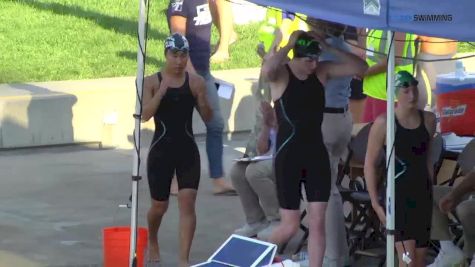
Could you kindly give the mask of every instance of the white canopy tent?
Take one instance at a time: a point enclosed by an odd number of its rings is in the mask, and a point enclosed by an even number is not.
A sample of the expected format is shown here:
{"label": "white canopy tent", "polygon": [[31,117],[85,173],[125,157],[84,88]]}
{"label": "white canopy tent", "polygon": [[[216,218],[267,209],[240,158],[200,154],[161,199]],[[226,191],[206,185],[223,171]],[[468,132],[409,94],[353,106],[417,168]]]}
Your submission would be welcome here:
{"label": "white canopy tent", "polygon": [[[423,35],[442,37],[463,41],[475,41],[475,31],[473,27],[475,23],[475,16],[471,15],[475,7],[475,1],[469,0],[439,1],[435,4],[433,0],[297,0],[247,0],[262,6],[274,7],[291,12],[304,14],[308,16],[349,25],[374,29],[381,29],[391,31],[387,38],[392,41],[393,31],[408,32]],[[147,8],[149,0],[139,0],[138,44],[137,63],[137,77],[136,81],[137,93],[134,139],[139,142],[137,149],[140,145],[140,120],[145,58]],[[388,180],[386,206],[388,235],[387,239],[387,266],[394,266],[394,198],[395,194],[394,185],[394,160],[393,153],[387,153],[388,168],[387,173]],[[137,205],[138,183],[140,179],[139,168],[140,159],[138,152],[134,154],[132,176],[131,232],[130,253],[130,266],[136,266],[137,222]],[[394,144],[394,93],[387,93],[387,144]],[[394,92],[394,44],[389,49],[387,78],[388,92]]]}

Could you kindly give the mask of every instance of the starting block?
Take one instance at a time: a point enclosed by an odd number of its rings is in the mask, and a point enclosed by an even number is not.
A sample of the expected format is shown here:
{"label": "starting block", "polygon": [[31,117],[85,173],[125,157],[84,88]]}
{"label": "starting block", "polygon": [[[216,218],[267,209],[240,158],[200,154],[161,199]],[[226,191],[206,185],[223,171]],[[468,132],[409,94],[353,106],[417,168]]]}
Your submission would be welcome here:
{"label": "starting block", "polygon": [[274,244],[233,234],[220,246],[206,262],[191,266],[194,267],[223,267],[227,266],[236,267],[253,267],[270,266],[274,258],[277,248],[278,247]]}

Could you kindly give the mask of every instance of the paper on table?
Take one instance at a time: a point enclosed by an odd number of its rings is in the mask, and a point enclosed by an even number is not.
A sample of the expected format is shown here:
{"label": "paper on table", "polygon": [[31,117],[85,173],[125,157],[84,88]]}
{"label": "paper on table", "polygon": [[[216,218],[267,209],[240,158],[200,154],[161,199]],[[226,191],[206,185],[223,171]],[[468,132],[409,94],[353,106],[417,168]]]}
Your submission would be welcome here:
{"label": "paper on table", "polygon": [[273,159],[273,155],[259,155],[261,156],[256,156],[251,159],[254,161],[269,160]]}
{"label": "paper on table", "polygon": [[234,161],[243,162],[251,162],[267,160],[272,160],[273,158],[273,156],[271,155],[260,155],[262,156],[257,156],[250,158],[248,157],[235,159]]}
{"label": "paper on table", "polygon": [[224,83],[220,83],[218,90],[218,96],[225,99],[231,99],[234,88],[235,87],[231,84]]}
{"label": "paper on table", "polygon": [[446,147],[459,148],[463,148],[475,137],[462,137],[458,136],[454,133],[449,133],[451,134],[445,134],[442,136],[444,140],[445,144]]}

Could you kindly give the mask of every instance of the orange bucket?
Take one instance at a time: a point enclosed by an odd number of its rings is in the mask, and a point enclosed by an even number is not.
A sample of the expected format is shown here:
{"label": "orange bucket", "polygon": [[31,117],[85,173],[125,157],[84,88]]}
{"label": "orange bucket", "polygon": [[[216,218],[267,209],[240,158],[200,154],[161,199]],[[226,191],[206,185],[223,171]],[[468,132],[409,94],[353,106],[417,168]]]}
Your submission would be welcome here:
{"label": "orange bucket", "polygon": [[[108,227],[103,229],[103,247],[104,267],[129,267],[129,259],[130,237],[130,227],[126,226],[124,227]],[[148,243],[148,232],[146,228],[139,227],[137,233],[137,247],[136,251],[137,255],[137,267],[144,267],[144,256]]]}

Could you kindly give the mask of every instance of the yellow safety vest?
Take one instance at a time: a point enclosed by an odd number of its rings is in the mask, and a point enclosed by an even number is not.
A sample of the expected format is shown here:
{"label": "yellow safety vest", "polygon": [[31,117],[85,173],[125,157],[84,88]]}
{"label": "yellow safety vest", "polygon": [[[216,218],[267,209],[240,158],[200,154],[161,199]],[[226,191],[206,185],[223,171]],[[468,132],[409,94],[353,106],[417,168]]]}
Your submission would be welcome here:
{"label": "yellow safety vest", "polygon": [[[273,20],[277,23],[275,25],[283,30],[283,37],[279,47],[284,47],[287,43],[290,36],[294,31],[299,30],[308,31],[308,26],[306,22],[305,23],[306,16],[302,14],[296,14],[294,19],[292,20],[287,19],[283,19],[282,11],[274,8],[268,8],[266,14],[266,21],[269,22]],[[292,50],[288,53],[289,58],[293,58],[293,52]]]}
{"label": "yellow safety vest", "polygon": [[269,22],[272,20],[275,20],[277,28],[278,26],[279,28],[282,23],[282,14],[281,10],[273,8],[267,8],[266,15],[266,21]]}
{"label": "yellow safety vest", "polygon": [[[369,51],[366,52],[366,61],[369,66],[370,67],[381,61],[386,56],[375,52],[379,52],[388,55],[389,49],[388,32],[380,30],[370,30],[366,39],[366,47]],[[383,100],[387,100],[386,89],[386,81],[387,77],[386,72],[364,77],[363,84],[363,90],[365,94],[373,98]],[[395,73],[404,70],[410,73],[414,74],[414,61],[413,59],[415,55],[415,41],[416,35],[408,33],[405,34],[406,41],[404,45],[403,53],[402,57],[406,57],[402,61],[401,65],[395,65]]]}

